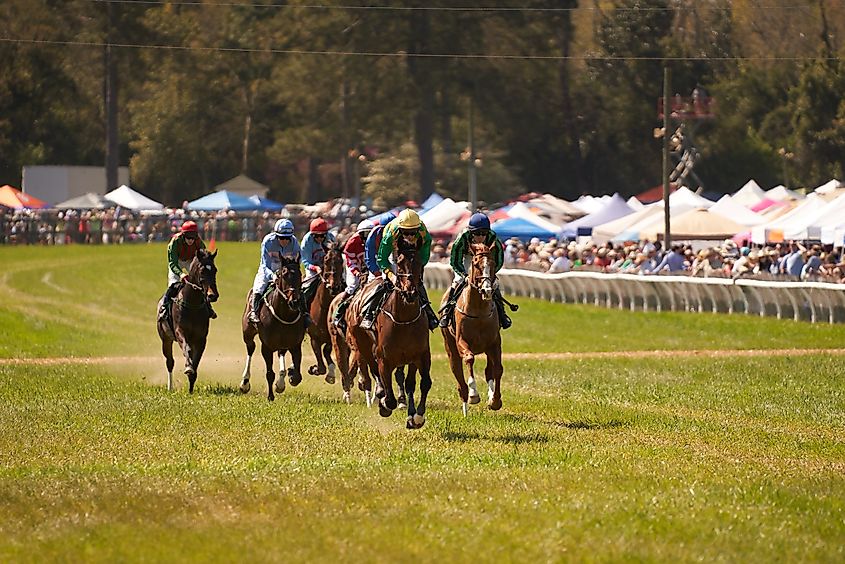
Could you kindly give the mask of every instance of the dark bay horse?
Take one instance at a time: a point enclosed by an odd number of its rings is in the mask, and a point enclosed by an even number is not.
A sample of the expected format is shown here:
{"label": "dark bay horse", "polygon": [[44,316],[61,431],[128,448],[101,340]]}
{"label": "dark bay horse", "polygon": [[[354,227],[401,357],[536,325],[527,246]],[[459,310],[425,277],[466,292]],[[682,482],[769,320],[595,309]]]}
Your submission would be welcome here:
{"label": "dark bay horse", "polygon": [[[305,335],[304,316],[300,309],[301,273],[298,260],[283,258],[272,284],[265,293],[259,313],[260,321],[257,326],[249,322],[248,318],[252,301],[252,289],[248,295],[245,309],[242,319],[243,338],[247,351],[246,366],[242,376],[241,391],[246,394],[250,389],[249,383],[251,359],[256,347],[254,340],[257,334],[261,342],[261,352],[265,362],[269,401],[275,400],[274,390],[281,394],[285,388],[284,378],[286,374],[292,387],[298,385],[302,378],[300,370],[302,356],[301,347]],[[278,378],[274,381],[275,375],[273,369],[274,355],[277,351],[280,359],[280,369]],[[286,370],[284,354],[290,352],[293,366]]]}
{"label": "dark bay horse", "polygon": [[[173,389],[172,373],[175,362],[172,349],[173,341],[178,342],[185,357],[185,367],[184,372],[189,378],[189,392],[193,393],[199,364],[206,346],[210,316],[209,302],[216,301],[219,296],[216,280],[217,269],[214,262],[218,251],[212,253],[204,249],[200,249],[190,264],[188,275],[172,303],[167,316],[156,324],[162,344],[162,352],[165,358],[168,373],[167,382],[168,391]],[[163,301],[159,301],[159,309]]]}
{"label": "dark bay horse", "polygon": [[332,299],[343,291],[345,287],[344,278],[344,265],[342,249],[338,244],[329,243],[324,256],[320,278],[315,294],[310,306],[310,314],[312,322],[307,331],[317,364],[309,367],[308,373],[312,375],[319,375],[326,374],[325,381],[330,384],[335,383],[335,365],[332,359],[332,346],[329,329],[330,322],[329,309]]}
{"label": "dark bay horse", "polygon": [[[409,365],[403,386],[407,399],[407,428],[416,429],[424,426],[427,396],[432,384],[430,374],[431,360],[428,324],[419,290],[422,280],[422,268],[417,256],[417,246],[406,245],[401,238],[394,251],[396,263],[396,285],[390,292],[376,318],[372,333],[374,347],[363,347],[358,351],[379,379],[376,394],[379,398],[379,413],[387,418],[398,405],[391,381],[394,370],[404,365]],[[420,393],[419,404],[415,403],[416,372],[420,372]]]}
{"label": "dark bay horse", "polygon": [[[486,354],[487,362],[485,370],[485,376],[488,386],[488,400],[487,407],[492,410],[499,410],[502,405],[500,384],[503,372],[502,357],[502,345],[498,313],[493,302],[494,283],[496,278],[492,253],[493,247],[479,243],[470,245],[472,261],[467,284],[458,298],[454,316],[454,323],[447,328],[441,329],[451,369],[457,381],[459,395],[463,403],[462,409],[465,417],[467,413],[467,403],[475,404],[480,402],[473,371],[475,356],[479,354]],[[467,365],[469,376],[469,385],[464,379],[463,364]]]}

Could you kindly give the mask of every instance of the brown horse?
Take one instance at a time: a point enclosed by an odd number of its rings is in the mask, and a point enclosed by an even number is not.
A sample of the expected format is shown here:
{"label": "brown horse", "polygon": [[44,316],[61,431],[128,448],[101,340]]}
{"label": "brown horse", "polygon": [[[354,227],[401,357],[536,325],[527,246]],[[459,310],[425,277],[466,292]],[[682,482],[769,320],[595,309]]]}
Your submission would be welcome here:
{"label": "brown horse", "polygon": [[[360,348],[359,352],[377,378],[376,396],[380,398],[379,411],[383,417],[388,417],[399,404],[394,393],[391,377],[396,369],[404,365],[409,365],[402,389],[407,396],[407,428],[416,429],[424,426],[427,396],[432,384],[430,374],[431,361],[428,324],[418,287],[422,284],[422,268],[417,257],[417,248],[400,243],[394,251],[396,259],[396,280],[376,318],[371,335],[373,346]],[[420,372],[420,403],[415,403],[416,371]]]}
{"label": "brown horse", "polygon": [[[245,309],[242,319],[243,339],[247,349],[246,365],[240,389],[245,394],[251,389],[249,384],[251,359],[256,347],[254,339],[257,334],[261,342],[261,352],[265,362],[268,388],[268,400],[272,402],[275,398],[273,391],[281,394],[285,388],[284,378],[286,374],[292,387],[298,385],[302,379],[300,368],[302,355],[301,348],[305,333],[304,316],[300,310],[301,272],[298,260],[283,258],[280,267],[275,274],[275,278],[269,291],[265,293],[259,313],[259,322],[257,326],[249,322],[249,316],[252,300],[252,289],[248,295]],[[278,352],[280,360],[280,370],[274,386],[273,355]],[[285,361],[284,354],[290,352],[293,366],[285,371]]]}
{"label": "brown horse", "polygon": [[[472,261],[468,282],[458,298],[454,316],[454,324],[441,329],[451,369],[457,381],[459,395],[463,403],[462,409],[465,417],[467,413],[467,403],[475,404],[480,402],[473,371],[475,356],[479,354],[486,354],[487,360],[485,375],[488,386],[488,409],[499,410],[502,405],[500,384],[503,372],[502,357],[502,345],[498,313],[493,302],[493,295],[495,279],[494,261],[491,255],[493,247],[480,243],[471,245]],[[467,365],[469,373],[469,385],[465,382],[462,362]]]}
{"label": "brown horse", "polygon": [[330,323],[329,308],[332,299],[344,290],[343,254],[340,246],[329,242],[324,256],[320,278],[315,294],[310,306],[310,314],[312,322],[307,331],[317,364],[310,366],[308,370],[309,374],[314,375],[326,374],[325,381],[330,384],[335,383],[335,365],[332,359],[332,346],[329,328]]}
{"label": "brown horse", "polygon": [[[217,300],[219,296],[216,281],[217,269],[214,262],[218,251],[212,253],[204,249],[200,249],[190,264],[188,275],[171,305],[167,316],[157,323],[158,333],[162,342],[162,351],[165,358],[168,373],[167,386],[169,391],[173,389],[172,373],[175,362],[172,349],[173,341],[178,342],[185,357],[185,367],[184,372],[189,378],[189,392],[193,393],[194,387],[197,377],[197,370],[206,345],[209,327],[210,313],[209,303]],[[162,303],[160,299],[159,309]]]}

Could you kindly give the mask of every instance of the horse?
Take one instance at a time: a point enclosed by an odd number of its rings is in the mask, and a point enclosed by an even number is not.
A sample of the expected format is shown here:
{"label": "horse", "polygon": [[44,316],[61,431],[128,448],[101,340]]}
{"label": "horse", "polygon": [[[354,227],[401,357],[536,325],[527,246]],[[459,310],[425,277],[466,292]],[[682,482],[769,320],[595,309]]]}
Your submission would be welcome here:
{"label": "horse", "polygon": [[[245,310],[242,317],[242,332],[247,351],[246,365],[240,387],[241,392],[246,393],[250,390],[250,373],[251,359],[256,347],[254,339],[257,334],[261,342],[261,352],[265,362],[269,401],[275,401],[274,388],[277,393],[282,393],[285,388],[284,377],[288,376],[291,386],[297,386],[302,380],[300,369],[302,355],[301,348],[305,333],[305,320],[300,308],[301,274],[299,263],[296,259],[281,258],[281,265],[275,274],[274,281],[264,296],[262,305],[259,311],[259,322],[257,326],[248,320],[252,301],[252,290],[248,292]],[[279,352],[280,364],[279,375],[274,384],[273,357],[274,352]],[[284,354],[290,352],[293,366],[286,370]]]}
{"label": "horse", "polygon": [[[167,317],[157,322],[157,330],[162,343],[162,352],[166,360],[168,392],[173,390],[173,380],[172,373],[175,362],[172,349],[173,341],[178,342],[185,357],[185,367],[184,372],[189,378],[189,393],[193,393],[199,364],[206,346],[210,317],[209,302],[215,302],[219,297],[216,280],[217,269],[214,262],[218,251],[212,253],[200,248],[189,266],[189,272],[171,305]],[[163,301],[163,297],[158,304],[159,310]]]}
{"label": "horse", "polygon": [[330,384],[335,383],[335,365],[331,358],[332,346],[329,328],[331,324],[329,316],[329,306],[335,296],[342,293],[345,287],[344,281],[343,254],[340,246],[330,242],[324,256],[319,282],[310,306],[310,314],[312,322],[307,331],[317,364],[310,366],[308,370],[308,374],[315,375],[326,374],[325,381]]}
{"label": "horse", "polygon": [[[404,386],[400,385],[407,397],[407,415],[406,428],[411,429],[421,428],[425,422],[426,400],[432,383],[430,375],[431,361],[428,322],[418,288],[422,281],[422,269],[417,257],[418,248],[402,244],[401,239],[394,251],[396,259],[396,283],[389,293],[376,317],[372,332],[372,347],[362,347],[358,350],[377,377],[376,395],[379,399],[379,414],[384,417],[389,417],[398,405],[391,380],[394,370],[408,364],[408,370],[404,380]],[[416,378],[417,370],[420,374],[420,402],[415,404]]]}
{"label": "horse", "polygon": [[[493,246],[477,243],[471,245],[472,263],[467,283],[457,300],[453,323],[447,328],[441,328],[451,369],[456,379],[464,416],[467,416],[467,403],[476,404],[480,402],[473,370],[476,354],[486,354],[485,376],[488,386],[488,409],[497,410],[502,407],[501,392],[501,377],[503,373],[502,356],[502,345],[498,313],[493,301],[495,274],[492,255]],[[469,376],[469,385],[464,379],[463,364],[467,365]]]}

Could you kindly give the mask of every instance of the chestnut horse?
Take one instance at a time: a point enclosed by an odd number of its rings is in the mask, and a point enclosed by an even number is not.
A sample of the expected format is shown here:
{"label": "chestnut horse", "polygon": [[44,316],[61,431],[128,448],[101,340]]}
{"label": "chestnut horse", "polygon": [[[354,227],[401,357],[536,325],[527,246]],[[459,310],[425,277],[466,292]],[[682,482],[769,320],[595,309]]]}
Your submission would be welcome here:
{"label": "chestnut horse", "polygon": [[312,322],[307,331],[317,364],[310,366],[308,370],[308,374],[315,375],[326,374],[325,381],[330,384],[335,383],[335,365],[332,359],[332,345],[329,330],[330,321],[329,312],[329,307],[334,297],[343,292],[345,286],[344,279],[343,254],[340,246],[334,243],[329,243],[324,256],[320,278],[315,294],[310,306],[310,314]]}
{"label": "chestnut horse", "polygon": [[[301,275],[300,266],[297,260],[282,257],[281,265],[275,276],[273,283],[264,295],[262,304],[258,313],[260,321],[257,326],[248,320],[252,299],[252,290],[248,293],[245,310],[242,319],[243,339],[247,349],[246,365],[240,387],[241,392],[246,393],[250,390],[250,371],[251,359],[256,347],[254,339],[257,334],[261,342],[261,352],[265,362],[268,388],[268,400],[272,402],[275,398],[273,391],[281,394],[285,388],[284,378],[286,374],[292,387],[298,385],[302,379],[300,368],[302,356],[301,348],[305,333],[304,316],[300,309]],[[274,384],[273,357],[275,352],[279,352],[280,364],[279,375]],[[293,366],[285,370],[285,353],[290,352]]]}
{"label": "chestnut horse", "polygon": [[[493,247],[479,243],[470,245],[472,261],[468,282],[458,298],[454,316],[454,323],[447,328],[441,328],[451,369],[457,381],[459,395],[463,403],[463,415],[467,415],[467,403],[476,404],[480,401],[473,370],[476,354],[486,354],[485,378],[488,385],[488,400],[487,407],[492,410],[499,410],[502,405],[500,384],[503,372],[502,357],[502,345],[498,313],[493,302],[494,283],[496,278],[492,253]],[[466,364],[469,372],[469,385],[464,379],[462,363]]]}
{"label": "chestnut horse", "polygon": [[[209,327],[210,313],[209,303],[217,300],[219,296],[216,281],[217,269],[214,262],[218,251],[213,253],[200,248],[189,266],[189,273],[182,286],[170,306],[170,310],[165,318],[157,322],[158,333],[162,342],[162,351],[165,358],[168,374],[166,387],[169,391],[173,389],[172,373],[175,362],[172,349],[173,341],[178,342],[185,357],[185,367],[184,372],[189,378],[189,392],[193,393],[195,383],[197,379],[197,370],[206,345]],[[162,303],[160,299],[159,309]]]}
{"label": "chestnut horse", "polygon": [[[422,283],[422,269],[417,256],[418,249],[406,244],[400,239],[394,251],[396,267],[396,284],[390,291],[376,317],[371,335],[373,347],[360,347],[359,352],[377,378],[376,396],[380,398],[379,413],[387,418],[398,405],[397,397],[394,393],[391,377],[396,369],[404,365],[409,365],[403,388],[407,398],[407,415],[406,428],[411,429],[421,428],[425,422],[426,400],[432,384],[430,374],[431,361],[428,322],[418,288]],[[416,371],[420,372],[420,403],[415,403]]]}

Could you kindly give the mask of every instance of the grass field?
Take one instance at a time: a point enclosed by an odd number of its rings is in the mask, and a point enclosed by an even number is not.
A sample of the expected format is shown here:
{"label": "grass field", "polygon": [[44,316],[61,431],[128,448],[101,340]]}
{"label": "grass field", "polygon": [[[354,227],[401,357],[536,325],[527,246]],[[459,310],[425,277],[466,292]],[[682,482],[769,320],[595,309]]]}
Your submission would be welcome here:
{"label": "grass field", "polygon": [[[340,401],[341,390],[312,377],[268,404],[259,360],[254,366],[253,391],[244,397],[236,391],[243,355],[238,322],[258,257],[258,245],[223,244],[218,260],[221,297],[195,394],[189,397],[180,373],[180,390],[168,394],[154,325],[155,303],[165,287],[164,246],[39,248],[0,248],[0,427],[0,561],[324,561],[350,558],[359,561],[843,561],[845,554],[845,356],[829,353],[731,355],[731,350],[836,349],[845,344],[845,327],[738,316],[636,313],[522,300],[513,328],[504,334],[506,353],[538,353],[505,359],[502,412],[492,413],[476,406],[463,419],[439,335],[432,336],[434,383],[426,427],[416,432],[404,430],[404,414],[383,420],[357,393],[350,407]],[[542,352],[675,351],[663,356],[618,355],[544,358]],[[724,351],[719,354],[689,354],[695,350]]]}

